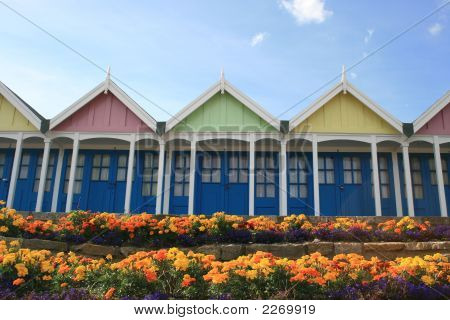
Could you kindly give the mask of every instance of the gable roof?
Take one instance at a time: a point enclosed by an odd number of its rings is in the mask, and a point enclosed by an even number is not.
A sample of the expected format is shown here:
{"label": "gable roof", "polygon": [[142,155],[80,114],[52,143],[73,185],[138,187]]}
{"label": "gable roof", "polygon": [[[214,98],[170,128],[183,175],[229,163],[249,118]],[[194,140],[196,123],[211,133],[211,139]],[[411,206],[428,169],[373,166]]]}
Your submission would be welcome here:
{"label": "gable roof", "polygon": [[403,132],[403,124],[391,114],[373,101],[364,94],[344,78],[342,81],[333,87],[304,110],[303,110],[291,119],[289,126],[289,130],[290,132],[309,117],[333,98],[342,92],[351,94],[362,103],[379,116],[394,128],[401,133]]}
{"label": "gable roof", "polygon": [[261,118],[278,130],[280,130],[280,121],[274,117],[260,105],[242,92],[222,77],[221,80],[217,82],[203,93],[168,120],[166,124],[166,132],[168,132],[192,113],[207,102],[212,97],[219,92],[224,93],[225,91],[235,98],[241,103],[252,111]]}
{"label": "gable roof", "polygon": [[432,105],[427,109],[413,122],[413,126],[414,132],[415,133],[418,131],[443,109],[450,103],[450,90],[449,90]]}
{"label": "gable roof", "polygon": [[4,96],[23,116],[40,131],[45,132],[46,130],[46,126],[47,120],[13,91],[3,83],[0,80],[0,95]]}
{"label": "gable roof", "polygon": [[152,117],[130,97],[115,83],[108,77],[106,79],[63,111],[50,120],[50,129],[54,128],[86,105],[100,94],[109,91],[116,97],[139,118],[149,127],[155,132],[157,128],[157,121]]}

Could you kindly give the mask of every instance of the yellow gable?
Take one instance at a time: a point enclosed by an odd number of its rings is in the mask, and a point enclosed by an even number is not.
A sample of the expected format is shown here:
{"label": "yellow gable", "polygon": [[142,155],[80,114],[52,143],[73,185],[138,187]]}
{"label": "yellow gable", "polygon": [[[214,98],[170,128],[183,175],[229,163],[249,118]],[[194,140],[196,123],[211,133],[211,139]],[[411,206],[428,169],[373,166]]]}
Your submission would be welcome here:
{"label": "yellow gable", "polygon": [[344,94],[341,92],[321,107],[294,129],[294,132],[299,133],[315,132],[320,133],[357,133],[390,134],[398,134],[399,132],[378,115],[352,95],[350,93]]}
{"label": "yellow gable", "polygon": [[31,132],[40,131],[24,116],[4,97],[0,94],[0,131],[27,131]]}

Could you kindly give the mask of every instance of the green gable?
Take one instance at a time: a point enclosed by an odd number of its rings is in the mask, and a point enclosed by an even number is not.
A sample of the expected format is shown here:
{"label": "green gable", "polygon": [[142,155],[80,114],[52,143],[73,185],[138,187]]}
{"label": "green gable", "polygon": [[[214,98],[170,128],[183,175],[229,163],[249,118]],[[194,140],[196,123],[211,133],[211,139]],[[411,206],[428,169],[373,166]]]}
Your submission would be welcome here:
{"label": "green gable", "polygon": [[273,126],[269,124],[254,112],[227,92],[223,94],[217,93],[201,106],[194,111],[172,129],[177,132],[207,132],[211,131],[216,132],[274,132],[278,131]]}

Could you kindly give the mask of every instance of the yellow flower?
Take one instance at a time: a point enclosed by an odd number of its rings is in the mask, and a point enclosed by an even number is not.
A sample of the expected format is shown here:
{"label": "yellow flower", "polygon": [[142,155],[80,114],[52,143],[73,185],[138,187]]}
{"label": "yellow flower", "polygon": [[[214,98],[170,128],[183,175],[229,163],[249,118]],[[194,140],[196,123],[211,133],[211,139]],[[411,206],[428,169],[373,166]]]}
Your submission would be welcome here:
{"label": "yellow flower", "polygon": [[0,233],[4,233],[8,232],[9,228],[8,230],[8,227],[5,226],[1,226],[0,229]]}
{"label": "yellow flower", "polygon": [[252,280],[256,278],[258,274],[257,271],[258,270],[250,270],[246,272],[246,277],[248,280]]}
{"label": "yellow flower", "polygon": [[187,258],[183,257],[184,258],[177,258],[173,263],[173,264],[177,271],[178,270],[184,271],[188,268],[189,264],[189,260]]}
{"label": "yellow flower", "polygon": [[24,276],[28,275],[28,270],[25,265],[26,264],[20,263],[18,264],[16,264],[15,267],[17,271],[17,275],[20,277],[26,277]]}
{"label": "yellow flower", "polygon": [[199,227],[199,231],[203,232],[203,230],[204,232],[206,228],[204,226],[200,226],[202,227]]}
{"label": "yellow flower", "polygon": [[15,241],[11,241],[9,245],[12,247],[20,247],[20,244],[18,240],[13,240]]}
{"label": "yellow flower", "polygon": [[112,258],[113,258],[111,254],[108,254],[106,257],[107,260],[112,260]]}
{"label": "yellow flower", "polygon": [[431,277],[427,275],[425,275],[421,277],[421,280],[427,285],[433,285],[435,282],[435,280]]}

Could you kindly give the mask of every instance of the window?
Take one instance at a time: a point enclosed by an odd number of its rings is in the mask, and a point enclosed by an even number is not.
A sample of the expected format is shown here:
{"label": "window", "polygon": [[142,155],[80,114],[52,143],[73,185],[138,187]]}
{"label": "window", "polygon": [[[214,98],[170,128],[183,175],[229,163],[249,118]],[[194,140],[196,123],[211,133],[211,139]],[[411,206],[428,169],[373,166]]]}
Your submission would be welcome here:
{"label": "window", "polygon": [[308,163],[306,157],[300,154],[295,153],[289,155],[289,167],[288,171],[289,179],[289,196],[292,198],[307,198],[308,194],[307,182],[308,168]]}
{"label": "window", "polygon": [[6,178],[5,166],[6,162],[6,155],[3,151],[1,154],[0,152],[0,179],[2,179]]}
{"label": "window", "polygon": [[202,168],[201,175],[202,183],[221,183],[221,159],[219,153],[205,152],[204,151],[202,159]]}
{"label": "window", "polygon": [[228,167],[229,165],[228,175],[229,183],[248,183],[248,157],[247,153],[231,153],[228,159]]}
{"label": "window", "polygon": [[126,181],[127,169],[128,156],[125,154],[120,154],[118,157],[117,169],[116,180],[117,181],[121,182]]}
{"label": "window", "polygon": [[175,156],[174,184],[174,196],[189,196],[189,190],[190,168],[190,153],[177,153]]}
{"label": "window", "polygon": [[360,158],[358,157],[343,157],[343,164],[344,180],[344,184],[362,184],[361,167]]}
{"label": "window", "polygon": [[335,183],[334,166],[334,158],[332,157],[320,157],[319,155],[318,160],[319,182],[321,184],[333,184]]}
{"label": "window", "polygon": [[[53,179],[53,173],[55,165],[55,156],[54,154],[50,154],[48,164],[45,181],[44,190],[45,192],[49,192],[51,187],[52,177]],[[38,192],[39,186],[40,176],[42,168],[43,156],[41,153],[38,158],[37,167],[36,169],[34,185],[33,190],[34,192]]]}
{"label": "window", "polygon": [[263,154],[256,155],[256,197],[260,198],[264,197],[271,198],[275,198],[276,182],[276,165],[275,154],[271,153],[267,153]]}
{"label": "window", "polygon": [[92,167],[91,180],[94,181],[108,181],[109,179],[110,154],[95,154],[93,158],[93,163]]}
{"label": "window", "polygon": [[19,175],[19,179],[27,179],[30,165],[30,162],[31,158],[29,153],[28,152],[24,152],[22,156],[20,170]]}
{"label": "window", "polygon": [[[390,197],[390,187],[389,174],[388,161],[386,156],[379,156],[378,159],[379,174],[380,188],[380,194],[382,199],[385,199]],[[370,165],[371,174],[372,192],[372,198],[374,195],[373,182],[372,161],[369,161]]]}
{"label": "window", "polygon": [[146,152],[144,155],[143,173],[142,184],[142,196],[157,196],[158,169],[158,157],[156,153],[150,152]]}
{"label": "window", "polygon": [[[429,165],[431,180],[431,184],[433,185],[437,185],[437,178],[436,173],[435,162],[434,158],[429,158]],[[444,185],[449,185],[448,173],[447,160],[443,158],[441,158],[441,160],[442,172],[444,181]]]}
{"label": "window", "polygon": [[[78,156],[76,169],[75,172],[75,176],[73,190],[73,194],[80,194],[81,192],[82,182],[84,170],[85,159],[85,155],[83,154],[79,154]],[[66,168],[65,172],[64,193],[68,193],[68,186],[70,174],[71,159],[72,157],[70,153],[67,160]]]}
{"label": "window", "polygon": [[420,158],[416,157],[411,157],[410,162],[411,170],[412,182],[414,197],[416,199],[423,199],[424,197],[423,187],[423,183]]}

